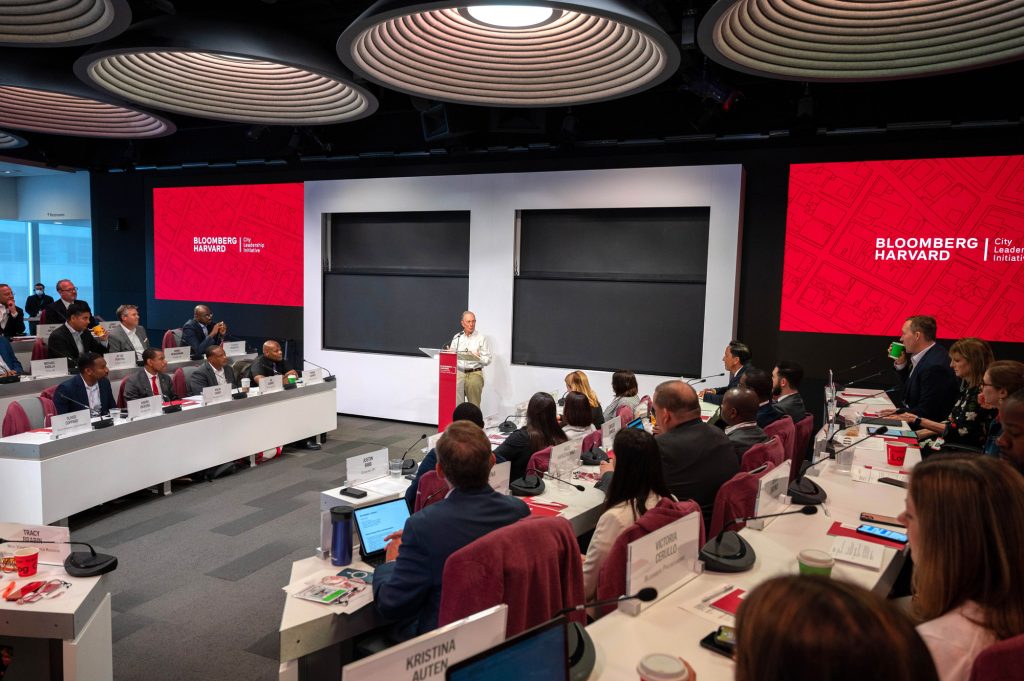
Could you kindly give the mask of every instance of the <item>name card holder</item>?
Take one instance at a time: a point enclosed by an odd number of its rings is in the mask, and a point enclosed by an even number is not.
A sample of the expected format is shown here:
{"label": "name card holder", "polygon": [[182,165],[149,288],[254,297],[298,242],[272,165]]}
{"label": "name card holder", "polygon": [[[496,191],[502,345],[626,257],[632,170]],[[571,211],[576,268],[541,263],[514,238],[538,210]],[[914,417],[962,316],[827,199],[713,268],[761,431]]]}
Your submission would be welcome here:
{"label": "name card holder", "polygon": [[63,324],[39,324],[36,328],[36,336],[43,339],[46,341],[54,330]]}
{"label": "name card holder", "polygon": [[162,396],[152,396],[129,401],[126,403],[127,407],[128,419],[130,421],[153,417],[162,414]]}
{"label": "name card holder", "polygon": [[[9,523],[0,523],[0,537],[7,539],[3,547],[5,552],[12,552],[22,548],[37,548],[39,552],[38,563],[52,565],[62,565],[70,552],[70,531],[68,527],[43,526]],[[39,542],[60,542],[53,544],[43,544]]]}
{"label": "name card holder", "polygon": [[613,417],[603,423],[601,427],[602,435],[602,444],[605,449],[612,449],[614,438],[617,433],[622,428],[621,420],[617,415],[613,415]]}
{"label": "name card holder", "polygon": [[376,451],[349,457],[346,462],[346,485],[351,486],[384,476],[389,475],[388,449],[383,449]]}
{"label": "name card holder", "polygon": [[51,439],[54,440],[76,434],[89,431],[92,429],[90,412],[87,408],[82,410],[59,415],[55,415],[51,417]]}
{"label": "name card holder", "polygon": [[222,346],[226,356],[231,357],[241,356],[246,354],[245,341],[234,341],[230,342],[224,342]]}
{"label": "name card holder", "polygon": [[492,488],[499,493],[506,495],[510,494],[510,476],[511,462],[507,461],[495,464],[490,471],[489,482]]}
{"label": "name card holder", "polygon": [[269,394],[282,391],[283,389],[282,376],[278,375],[279,376],[264,376],[260,381],[259,387],[260,395]]}
{"label": "name card holder", "polygon": [[113,370],[135,368],[137,362],[136,353],[133,351],[124,351],[126,352],[108,353],[104,355],[108,369]]}
{"label": "name card holder", "polygon": [[53,358],[53,359],[31,360],[31,373],[34,379],[49,377],[54,377],[67,376],[69,373],[69,364],[67,358]]}
{"label": "name card holder", "polygon": [[311,369],[302,371],[302,376],[304,386],[309,386],[323,383],[322,371],[318,368]]}
{"label": "name card holder", "polygon": [[645,603],[637,600],[619,602],[618,610],[634,617],[647,607],[696,577],[703,572],[703,562],[699,560],[700,543],[699,538],[701,516],[699,512],[693,512],[628,544],[626,594],[634,594],[646,587],[656,588],[658,595],[657,600]]}
{"label": "name card holder", "polygon": [[[549,464],[549,470],[553,476],[560,478],[567,479],[571,476],[574,470],[580,466],[580,460],[582,452],[582,438],[575,438],[552,448]],[[557,480],[558,489],[567,489],[570,484]]]}
{"label": "name card holder", "polygon": [[179,347],[168,348],[164,350],[165,360],[169,363],[178,363],[188,361],[191,359],[191,348],[187,346]]}
{"label": "name card holder", "polygon": [[231,390],[231,385],[219,385],[210,386],[203,389],[201,397],[203,406],[232,401]]}
{"label": "name card holder", "polygon": [[112,331],[121,327],[120,321],[105,321],[100,323],[100,324],[108,334]]}
{"label": "name card holder", "polygon": [[[755,501],[754,515],[764,515],[786,511],[791,499],[787,496],[791,461],[787,460],[762,477],[759,481],[758,495]],[[761,530],[777,518],[766,518],[747,522],[746,526],[753,530]]]}

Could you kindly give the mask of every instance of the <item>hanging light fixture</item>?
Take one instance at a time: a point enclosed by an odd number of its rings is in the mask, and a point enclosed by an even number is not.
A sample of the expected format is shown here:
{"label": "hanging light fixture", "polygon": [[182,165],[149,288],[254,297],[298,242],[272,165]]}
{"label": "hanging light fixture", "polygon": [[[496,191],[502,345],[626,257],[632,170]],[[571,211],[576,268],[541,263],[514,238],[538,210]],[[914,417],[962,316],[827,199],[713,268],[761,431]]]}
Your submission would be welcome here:
{"label": "hanging light fixture", "polygon": [[116,40],[93,49],[75,62],[75,73],[87,83],[144,106],[198,117],[257,124],[300,125],[334,124],[363,118],[376,111],[377,100],[365,89],[356,85],[330,52],[318,50],[312,42],[263,26],[208,16],[185,20],[169,16],[138,25]]}
{"label": "hanging light fixture", "polygon": [[730,68],[766,77],[810,81],[871,81],[918,77],[972,69],[1018,59],[1024,56],[1024,0],[895,0],[866,2],[862,0],[719,0],[706,14],[698,30],[698,42],[705,55]]}
{"label": "hanging light fixture", "polygon": [[64,47],[99,42],[112,38],[128,28],[133,17],[127,0],[18,0],[14,2],[0,2],[0,46],[33,47]]}
{"label": "hanging light fixture", "polygon": [[448,1],[419,3],[397,0],[381,0],[368,9],[340,37],[337,44],[338,55],[353,72],[391,89],[439,101],[508,107],[539,107],[578,104],[615,99],[647,89],[667,79],[679,65],[679,52],[671,39],[648,15],[620,0],[582,0],[578,2],[477,2],[466,6]]}
{"label": "hanging light fixture", "polygon": [[10,133],[0,130],[0,150],[8,150],[22,147],[27,145],[27,141],[22,138]]}

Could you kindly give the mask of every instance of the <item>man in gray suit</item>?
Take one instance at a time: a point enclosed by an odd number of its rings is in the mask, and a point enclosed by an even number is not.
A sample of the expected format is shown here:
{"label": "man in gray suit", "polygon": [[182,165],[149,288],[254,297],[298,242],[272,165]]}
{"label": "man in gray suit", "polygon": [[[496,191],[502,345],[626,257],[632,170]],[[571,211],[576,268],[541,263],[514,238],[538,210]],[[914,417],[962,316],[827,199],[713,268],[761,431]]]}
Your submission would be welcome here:
{"label": "man in gray suit", "polygon": [[148,336],[145,329],[139,323],[138,308],[134,305],[126,304],[119,307],[116,313],[121,326],[113,329],[109,332],[108,351],[112,353],[134,351],[137,359],[141,359],[143,353],[149,346]]}
{"label": "man in gray suit", "polygon": [[721,412],[721,418],[727,425],[725,433],[733,447],[737,458],[737,462],[741,462],[744,453],[754,445],[767,441],[770,437],[755,423],[759,404],[757,394],[748,387],[737,387],[728,390],[723,397]]}
{"label": "man in gray suit", "polygon": [[165,402],[180,399],[174,392],[171,378],[164,373],[167,366],[163,351],[152,347],[146,349],[142,354],[144,365],[125,379],[124,397],[126,401],[154,396],[160,394]]}
{"label": "man in gray suit", "polygon": [[193,372],[189,379],[189,395],[201,395],[204,388],[219,385],[227,385],[234,389],[238,385],[229,359],[226,355],[221,345],[209,346],[205,351],[206,361]]}

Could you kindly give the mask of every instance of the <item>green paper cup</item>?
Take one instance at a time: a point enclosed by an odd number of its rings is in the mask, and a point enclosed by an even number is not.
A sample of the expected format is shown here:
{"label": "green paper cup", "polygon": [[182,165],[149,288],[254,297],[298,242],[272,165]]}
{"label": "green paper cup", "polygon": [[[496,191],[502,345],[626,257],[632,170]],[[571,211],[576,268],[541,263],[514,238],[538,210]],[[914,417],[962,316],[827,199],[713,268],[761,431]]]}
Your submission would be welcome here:
{"label": "green paper cup", "polygon": [[899,342],[894,342],[890,344],[889,352],[889,356],[894,359],[899,359],[902,354],[904,353],[905,349],[903,344]]}
{"label": "green paper cup", "polygon": [[799,572],[803,575],[814,575],[826,577],[830,577],[835,562],[833,557],[829,554],[820,550],[810,549],[806,549],[801,551],[798,555]]}

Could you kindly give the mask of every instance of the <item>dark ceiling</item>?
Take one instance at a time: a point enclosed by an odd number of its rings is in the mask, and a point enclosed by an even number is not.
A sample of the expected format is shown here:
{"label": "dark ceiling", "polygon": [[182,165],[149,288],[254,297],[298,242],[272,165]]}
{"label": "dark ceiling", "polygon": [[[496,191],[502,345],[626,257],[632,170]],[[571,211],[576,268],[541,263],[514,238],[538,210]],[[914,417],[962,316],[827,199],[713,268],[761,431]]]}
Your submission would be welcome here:
{"label": "dark ceiling", "polygon": [[[132,141],[77,138],[10,130],[28,140],[30,146],[5,153],[8,158],[97,170],[176,165],[248,162],[245,166],[345,162],[357,158],[407,158],[488,153],[501,155],[543,150],[566,154],[620,147],[679,145],[696,148],[719,144],[754,147],[784,140],[833,141],[849,145],[856,135],[899,138],[923,129],[948,129],[952,135],[1003,130],[1019,142],[1024,100],[1019,93],[1024,66],[1019,62],[958,74],[893,82],[850,84],[810,84],[766,79],[735,72],[708,61],[694,45],[682,44],[682,65],[670,79],[648,91],[614,101],[566,108],[504,109],[447,104],[442,107],[368,83],[380,101],[380,109],[369,118],[346,124],[300,128],[227,123],[158,112],[175,122],[179,130],[166,138]],[[225,13],[293,31],[332,50],[339,35],[370,3],[364,0],[348,3],[320,0],[131,0],[133,23],[174,12],[181,18],[209,10],[212,4]],[[644,0],[639,4],[681,45],[685,16],[699,21],[712,1]],[[59,49],[25,48],[3,50],[0,72],[34,62],[45,62],[71,71],[73,63],[88,47]]]}

